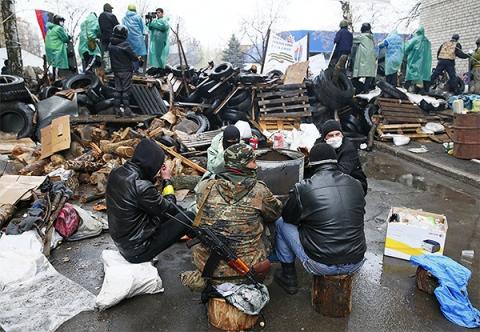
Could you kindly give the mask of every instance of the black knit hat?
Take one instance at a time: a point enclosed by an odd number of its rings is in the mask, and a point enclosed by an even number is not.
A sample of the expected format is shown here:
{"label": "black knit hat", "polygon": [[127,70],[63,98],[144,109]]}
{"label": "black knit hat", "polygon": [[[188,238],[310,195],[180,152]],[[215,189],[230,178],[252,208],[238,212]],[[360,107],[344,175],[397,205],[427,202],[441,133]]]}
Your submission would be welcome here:
{"label": "black knit hat", "polygon": [[310,152],[309,158],[310,160],[310,166],[314,166],[326,164],[337,164],[337,158],[336,153],[333,147],[328,144],[324,143],[320,143],[313,146]]}
{"label": "black knit hat", "polygon": [[232,125],[230,125],[225,128],[223,135],[223,139],[222,144],[223,144],[223,148],[226,149],[231,146],[240,142],[240,134],[239,130],[236,126]]}
{"label": "black knit hat", "polygon": [[323,125],[321,129],[322,138],[326,138],[324,137],[330,132],[338,130],[338,131],[342,131],[340,123],[334,120],[327,120]]}
{"label": "black knit hat", "polygon": [[145,179],[153,181],[156,175],[164,163],[165,159],[165,154],[162,148],[153,140],[144,138],[137,146],[135,150],[131,161],[140,167],[141,170]]}

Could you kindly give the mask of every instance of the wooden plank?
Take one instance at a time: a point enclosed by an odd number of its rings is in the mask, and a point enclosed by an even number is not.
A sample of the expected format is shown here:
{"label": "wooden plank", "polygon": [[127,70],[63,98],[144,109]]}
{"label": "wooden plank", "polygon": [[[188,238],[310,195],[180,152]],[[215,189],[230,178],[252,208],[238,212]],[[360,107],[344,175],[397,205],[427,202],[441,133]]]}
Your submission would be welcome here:
{"label": "wooden plank", "polygon": [[419,124],[397,124],[387,125],[381,124],[377,127],[382,130],[387,129],[396,129],[413,128],[421,128],[421,125]]}
{"label": "wooden plank", "polygon": [[[405,124],[412,123],[412,118],[398,117],[384,117],[383,123],[395,124]],[[418,124],[422,124],[426,123],[426,120],[422,119],[416,119],[418,120],[414,122],[417,122]]]}
{"label": "wooden plank", "polygon": [[269,119],[278,118],[294,118],[310,116],[312,115],[311,112],[307,111],[302,111],[304,112],[294,112],[274,113],[261,113],[260,115],[260,119],[264,119],[271,118]]}
{"label": "wooden plank", "polygon": [[207,108],[211,107],[211,104],[196,103],[182,102],[176,102],[175,101],[174,106],[185,107],[192,107]]}
{"label": "wooden plank", "polygon": [[283,112],[289,111],[293,111],[295,110],[307,112],[309,107],[305,105],[301,104],[296,104],[298,105],[278,106],[265,108],[260,108],[260,113],[272,113],[276,111],[285,111]]}
{"label": "wooden plank", "polygon": [[187,158],[183,157],[183,156],[176,152],[171,148],[166,146],[160,142],[156,141],[156,143],[172,156],[181,160],[181,162],[190,167],[196,170],[202,174],[204,174],[207,170]]}
{"label": "wooden plank", "polygon": [[258,101],[259,106],[270,105],[274,105],[282,103],[292,103],[297,102],[308,101],[309,100],[308,96],[299,96],[301,97],[283,98],[266,100]]}
{"label": "wooden plank", "polygon": [[118,117],[115,115],[90,115],[88,116],[70,117],[70,123],[73,124],[99,123],[103,122],[110,123],[135,123],[147,121],[154,119],[157,116],[153,115],[138,115],[131,117]]}
{"label": "wooden plank", "polygon": [[262,91],[261,90],[257,92],[257,95],[264,98],[279,97],[281,96],[286,97],[301,95],[305,95],[306,91],[305,89],[296,89],[294,90],[287,90],[283,91],[275,90],[266,92]]}
{"label": "wooden plank", "polygon": [[228,102],[233,96],[236,92],[240,90],[240,87],[237,86],[222,102],[213,112],[213,114],[217,114]]}

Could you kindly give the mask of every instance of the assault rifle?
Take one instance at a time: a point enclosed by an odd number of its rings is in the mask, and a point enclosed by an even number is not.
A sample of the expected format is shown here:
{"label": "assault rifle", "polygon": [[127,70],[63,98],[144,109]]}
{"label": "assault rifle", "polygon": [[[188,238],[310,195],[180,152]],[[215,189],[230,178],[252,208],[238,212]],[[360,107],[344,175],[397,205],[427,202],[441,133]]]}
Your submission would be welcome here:
{"label": "assault rifle", "polygon": [[[201,243],[205,246],[210,249],[210,255],[205,265],[202,273],[202,277],[210,279],[213,272],[221,260],[225,261],[230,267],[236,271],[243,277],[245,277],[256,286],[260,285],[256,279],[253,271],[242,259],[238,257],[232,249],[228,246],[227,241],[220,236],[214,233],[209,227],[205,226],[193,227],[168,213],[165,213],[168,217],[184,225],[194,232],[196,236],[192,240],[188,241],[187,245],[189,248],[196,244]],[[177,207],[177,210],[186,218],[193,223],[193,222],[181,209]]]}

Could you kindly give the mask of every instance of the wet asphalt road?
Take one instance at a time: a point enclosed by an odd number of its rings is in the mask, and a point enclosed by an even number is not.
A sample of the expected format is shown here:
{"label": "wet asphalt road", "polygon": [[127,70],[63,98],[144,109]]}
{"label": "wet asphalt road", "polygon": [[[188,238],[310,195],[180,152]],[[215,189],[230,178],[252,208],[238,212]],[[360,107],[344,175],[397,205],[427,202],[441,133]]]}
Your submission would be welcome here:
{"label": "wet asphalt road", "polygon": [[[310,291],[311,277],[298,266],[300,290],[295,296],[286,295],[273,281],[268,282],[271,300],[264,311],[265,331],[457,331],[464,330],[444,319],[435,297],[418,291],[415,287],[415,267],[404,261],[383,256],[387,212],[391,206],[404,206],[447,215],[449,227],[446,240],[445,254],[460,262],[462,250],[475,250],[474,264],[463,264],[473,271],[469,289],[470,299],[475,307],[480,307],[480,190],[436,174],[386,154],[375,152],[368,155],[364,167],[369,177],[369,191],[367,198],[365,230],[368,244],[367,260],[361,271],[353,280],[353,311],[348,318],[326,318],[315,312],[310,305]],[[181,242],[159,256],[158,270],[164,282],[165,294],[139,296],[125,301],[104,312],[83,312],[61,326],[59,331],[216,331],[208,324],[205,306],[200,303],[199,294],[191,292],[179,284],[178,273],[192,268],[189,252]],[[52,263],[58,271],[80,284],[93,293],[98,295],[103,279],[103,269],[100,256],[102,249],[115,249],[108,233],[96,238],[76,243],[64,243],[52,254]],[[65,256],[71,258],[67,263],[62,262]]]}

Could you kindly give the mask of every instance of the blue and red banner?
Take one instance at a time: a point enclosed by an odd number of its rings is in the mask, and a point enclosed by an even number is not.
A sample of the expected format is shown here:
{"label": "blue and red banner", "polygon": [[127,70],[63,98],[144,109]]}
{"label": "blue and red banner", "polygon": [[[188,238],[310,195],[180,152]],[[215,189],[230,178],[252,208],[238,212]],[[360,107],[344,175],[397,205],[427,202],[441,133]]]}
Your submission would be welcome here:
{"label": "blue and red banner", "polygon": [[46,11],[37,9],[35,12],[38,23],[41,30],[42,36],[44,40],[47,32],[47,22],[49,22],[53,16],[53,13]]}

